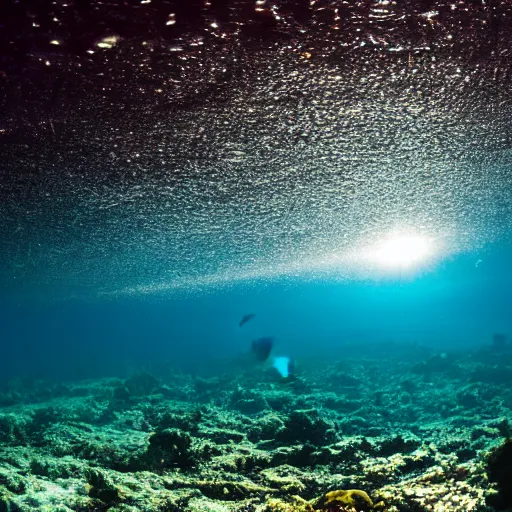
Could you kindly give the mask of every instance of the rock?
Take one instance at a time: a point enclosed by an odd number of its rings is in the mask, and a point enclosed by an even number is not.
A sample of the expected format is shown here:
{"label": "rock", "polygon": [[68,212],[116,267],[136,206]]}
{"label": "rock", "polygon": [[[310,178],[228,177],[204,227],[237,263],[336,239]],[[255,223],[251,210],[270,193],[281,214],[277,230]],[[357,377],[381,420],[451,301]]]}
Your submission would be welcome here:
{"label": "rock", "polygon": [[378,455],[386,457],[395,453],[408,453],[413,451],[421,445],[420,439],[411,437],[405,438],[401,435],[397,435],[393,437],[383,440],[378,447],[377,450]]}
{"label": "rock", "polygon": [[148,395],[154,390],[160,386],[160,382],[155,377],[148,373],[144,372],[132,376],[125,380],[124,385],[128,391],[130,395],[137,396],[141,396]]}
{"label": "rock", "polygon": [[191,439],[190,435],[178,429],[165,429],[152,434],[149,439],[149,445],[146,454],[141,458],[141,462],[149,468],[147,469],[160,470],[178,467],[184,469],[191,467],[194,463],[194,455],[191,449]]}
{"label": "rock", "polygon": [[284,423],[279,416],[273,414],[269,414],[257,419],[253,426],[248,430],[248,438],[251,442],[256,443],[263,440],[269,440],[276,439],[285,428]]}
{"label": "rock", "polygon": [[510,509],[512,505],[512,439],[507,439],[504,443],[491,451],[487,461],[487,467],[488,477],[490,481],[495,483],[497,487],[498,493],[489,497],[488,503],[498,510],[503,510]]}
{"label": "rock", "polygon": [[283,442],[309,442],[315,445],[321,446],[333,443],[336,439],[336,434],[333,425],[321,417],[316,410],[311,409],[309,410],[299,410],[293,411],[285,422],[285,429],[278,435],[278,439]]}
{"label": "rock", "polygon": [[120,500],[119,491],[106,472],[100,470],[94,469],[87,474],[87,479],[91,487],[88,495],[99,500],[106,504],[113,504]]}

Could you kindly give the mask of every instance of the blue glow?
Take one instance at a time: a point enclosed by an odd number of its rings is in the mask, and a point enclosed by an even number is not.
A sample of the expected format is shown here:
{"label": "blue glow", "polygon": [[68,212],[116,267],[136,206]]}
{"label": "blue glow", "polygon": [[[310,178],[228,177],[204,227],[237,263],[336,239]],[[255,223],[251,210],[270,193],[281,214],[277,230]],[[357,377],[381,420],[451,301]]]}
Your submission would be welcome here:
{"label": "blue glow", "polygon": [[290,358],[288,357],[280,356],[282,357],[278,357],[274,358],[273,362],[273,366],[283,378],[288,378],[290,373],[289,368],[290,362]]}

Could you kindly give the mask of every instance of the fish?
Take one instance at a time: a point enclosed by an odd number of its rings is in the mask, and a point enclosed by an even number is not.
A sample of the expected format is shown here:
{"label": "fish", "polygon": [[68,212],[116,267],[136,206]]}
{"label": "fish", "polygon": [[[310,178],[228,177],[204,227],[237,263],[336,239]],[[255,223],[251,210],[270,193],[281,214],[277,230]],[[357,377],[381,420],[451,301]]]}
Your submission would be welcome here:
{"label": "fish", "polygon": [[248,322],[256,316],[256,314],[251,313],[243,316],[239,324],[239,327],[241,327],[246,323]]}
{"label": "fish", "polygon": [[273,345],[273,337],[262,337],[252,341],[251,350],[254,356],[258,362],[265,362],[268,358],[272,349]]}
{"label": "fish", "polygon": [[272,365],[275,370],[279,373],[282,378],[287,378],[293,374],[294,366],[293,360],[289,357],[285,356],[274,357]]}

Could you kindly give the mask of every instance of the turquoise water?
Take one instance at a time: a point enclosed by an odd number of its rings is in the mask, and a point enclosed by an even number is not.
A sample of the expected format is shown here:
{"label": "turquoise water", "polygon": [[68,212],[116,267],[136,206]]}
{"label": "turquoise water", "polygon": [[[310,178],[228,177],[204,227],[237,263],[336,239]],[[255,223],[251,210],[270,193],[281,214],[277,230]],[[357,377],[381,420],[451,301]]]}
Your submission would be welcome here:
{"label": "turquoise water", "polygon": [[[2,305],[4,357],[2,363],[2,377],[33,376],[52,378],[90,377],[124,375],[137,369],[158,367],[159,373],[167,364],[171,369],[211,373],[220,361],[229,361],[249,351],[251,340],[263,336],[275,336],[277,353],[295,358],[299,364],[313,357],[341,357],[344,347],[353,345],[394,344],[419,345],[442,351],[467,351],[489,346],[495,333],[512,333],[512,318],[509,299],[512,282],[510,263],[511,249],[506,243],[498,243],[481,250],[439,260],[427,269],[412,269],[400,274],[382,269],[380,276],[364,280],[355,279],[338,282],[328,280],[278,279],[213,288],[195,293],[82,301],[74,300],[52,304],[26,303],[14,304],[5,297]],[[246,312],[254,312],[256,317],[240,329],[238,322]]]}

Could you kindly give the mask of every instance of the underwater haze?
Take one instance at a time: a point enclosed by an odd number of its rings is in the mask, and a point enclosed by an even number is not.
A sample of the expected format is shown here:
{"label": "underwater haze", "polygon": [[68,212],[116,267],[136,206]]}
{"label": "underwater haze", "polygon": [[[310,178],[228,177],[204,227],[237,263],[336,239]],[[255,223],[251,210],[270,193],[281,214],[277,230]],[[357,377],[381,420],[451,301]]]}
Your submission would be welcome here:
{"label": "underwater haze", "polygon": [[512,131],[512,7],[506,2],[455,1],[143,0],[139,2],[21,2],[8,1],[0,18],[0,511],[223,512],[364,512],[491,512],[512,510],[512,343]]}
{"label": "underwater haze", "polygon": [[[401,343],[431,347],[441,351],[462,351],[489,346],[495,333],[512,332],[512,315],[510,309],[510,291],[512,287],[511,248],[506,244],[494,245],[451,258],[419,274],[412,271],[402,276],[384,271],[378,279],[340,282],[293,279],[255,282],[190,294],[155,298],[126,297],[85,303],[75,300],[50,304],[27,304],[4,301],[2,305],[4,319],[2,373],[3,377],[32,376],[55,378],[124,375],[140,366],[167,363],[170,368],[185,368],[189,371],[210,374],[220,359],[229,359],[249,350],[251,339],[266,335],[274,335],[279,350],[300,359],[320,356],[341,357],[346,346]],[[246,311],[257,312],[256,317],[242,329],[237,324]]]}

